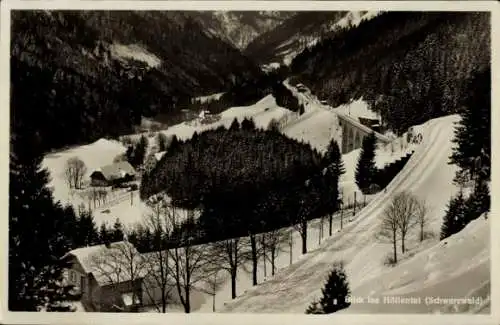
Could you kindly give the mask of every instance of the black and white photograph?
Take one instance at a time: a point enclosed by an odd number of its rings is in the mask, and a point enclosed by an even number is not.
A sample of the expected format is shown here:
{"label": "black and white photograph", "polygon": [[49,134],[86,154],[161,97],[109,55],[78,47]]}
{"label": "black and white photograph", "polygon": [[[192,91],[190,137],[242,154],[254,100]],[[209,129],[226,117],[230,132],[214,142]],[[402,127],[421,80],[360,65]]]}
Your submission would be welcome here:
{"label": "black and white photograph", "polygon": [[90,4],[57,7],[55,1],[30,1],[16,7],[19,2],[9,1],[1,8],[9,42],[1,42],[10,68],[2,84],[8,97],[9,142],[3,150],[9,153],[8,204],[8,219],[6,223],[5,312],[74,313],[211,314],[292,314],[307,317],[346,315],[492,315],[492,247],[490,235],[495,216],[492,207],[492,18],[494,5],[466,10],[410,10],[367,6],[367,10],[338,8],[334,2],[315,7],[305,0],[300,7],[255,5],[227,8],[192,2],[189,8],[153,6],[152,1],[115,2],[113,8]]}

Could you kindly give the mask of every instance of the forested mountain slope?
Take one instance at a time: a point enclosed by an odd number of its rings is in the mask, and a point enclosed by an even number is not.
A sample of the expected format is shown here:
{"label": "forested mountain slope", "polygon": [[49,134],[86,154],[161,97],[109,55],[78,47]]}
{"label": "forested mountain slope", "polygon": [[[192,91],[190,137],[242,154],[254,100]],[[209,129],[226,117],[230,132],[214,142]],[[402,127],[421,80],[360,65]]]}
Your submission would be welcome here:
{"label": "forested mountain slope", "polygon": [[274,28],[262,34],[249,43],[244,52],[247,55],[262,64],[279,63],[289,64],[294,57],[307,47],[311,47],[322,39],[335,34],[339,30],[356,26],[361,20],[370,18],[377,12],[355,11],[306,11],[299,12]]}
{"label": "forested mountain slope", "polygon": [[16,11],[12,13],[11,68],[11,134],[30,132],[38,135],[39,145],[46,150],[93,140],[105,136],[114,136],[131,131],[133,124],[139,122],[141,116],[151,116],[160,112],[174,112],[181,109],[183,102],[188,102],[191,97],[224,90],[234,84],[260,75],[260,70],[238,50],[217,38],[204,32],[199,24],[183,12],[113,11]]}
{"label": "forested mountain slope", "polygon": [[324,40],[312,49],[307,49],[294,59],[292,66],[292,74],[322,98],[327,100],[334,107],[353,99],[362,97],[371,103],[372,109],[381,113],[385,126],[402,132],[411,125],[422,123],[432,118],[459,112],[464,98],[464,88],[474,72],[484,71],[490,63],[490,14],[486,12],[388,12],[361,23],[357,28],[347,29],[328,39]]}

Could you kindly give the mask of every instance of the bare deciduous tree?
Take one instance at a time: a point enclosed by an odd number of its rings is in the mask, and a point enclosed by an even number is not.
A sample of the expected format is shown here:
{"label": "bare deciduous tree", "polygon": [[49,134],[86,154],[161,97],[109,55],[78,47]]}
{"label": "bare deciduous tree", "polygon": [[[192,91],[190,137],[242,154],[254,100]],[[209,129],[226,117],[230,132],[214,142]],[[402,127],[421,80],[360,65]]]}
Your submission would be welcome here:
{"label": "bare deciduous tree", "polygon": [[207,271],[207,275],[204,281],[205,283],[205,288],[201,288],[200,291],[204,292],[212,296],[212,311],[215,312],[216,310],[216,294],[218,290],[222,287],[225,282],[226,278],[225,278],[220,274],[220,270],[217,266]]}
{"label": "bare deciduous tree", "polygon": [[392,203],[384,211],[383,220],[382,218],[380,236],[390,239],[393,247],[393,263],[397,263],[398,260],[397,255],[397,249],[398,231],[397,210]]}
{"label": "bare deciduous tree", "polygon": [[271,264],[271,274],[274,276],[276,268],[275,264],[277,256],[279,252],[283,251],[283,246],[289,239],[290,234],[283,229],[276,229],[261,235],[261,244],[263,248],[264,265],[266,264],[266,260],[269,260]]}
{"label": "bare deciduous tree", "polygon": [[417,201],[415,213],[416,213],[416,217],[419,227],[419,238],[421,242],[425,239],[425,229],[427,225],[427,206],[425,201]]}
{"label": "bare deciduous tree", "polygon": [[232,299],[236,298],[236,282],[238,269],[248,261],[250,253],[247,249],[248,245],[243,238],[234,238],[220,241],[213,244],[212,249],[212,255],[213,261],[219,268],[228,272],[231,278],[231,293]]}
{"label": "bare deciduous tree", "polygon": [[82,160],[77,157],[72,157],[67,160],[64,171],[66,180],[70,188],[80,189],[82,185],[83,178],[87,170],[85,164]]}
{"label": "bare deciduous tree", "polygon": [[[151,212],[146,216],[145,223],[145,227],[153,233],[153,241],[154,251],[146,254],[145,255],[146,264],[148,273],[147,277],[149,281],[146,287],[146,292],[152,302],[159,312],[166,313],[166,309],[171,296],[171,292],[175,285],[174,281],[169,272],[169,252],[165,246],[165,242],[168,236],[172,231],[172,222],[179,218],[172,217],[169,213],[175,213],[175,210],[167,210],[168,207],[161,202],[157,202],[149,205]],[[159,301],[157,301],[157,296],[156,292],[159,292]]]}
{"label": "bare deciduous tree", "polygon": [[[211,257],[212,250],[203,245],[192,245],[196,234],[192,231],[190,227],[180,227],[181,223],[172,222],[175,229],[179,229],[175,238],[169,238],[175,243],[175,247],[170,250],[169,256],[170,264],[169,271],[173,278],[175,283],[180,301],[183,306],[186,313],[191,313],[190,295],[195,285],[207,278],[207,269],[210,269],[213,261]],[[190,210],[188,213],[188,222],[194,222],[194,215]],[[176,218],[177,213],[168,214]]]}
{"label": "bare deciduous tree", "polygon": [[[182,227],[188,222],[194,225],[194,211],[188,211],[180,209],[175,206],[165,198],[159,197],[149,201],[152,211],[146,221],[146,225],[152,232],[155,239],[155,252],[149,254],[153,267],[152,274],[160,288],[161,296],[161,309],[164,310],[170,296],[172,287],[176,289],[178,298],[184,309],[185,313],[191,313],[191,294],[196,285],[208,277],[207,270],[211,268],[210,250],[205,247],[192,245],[195,235],[191,227]],[[186,212],[186,217],[182,214]]]}
{"label": "bare deciduous tree", "polygon": [[401,192],[396,194],[392,200],[391,206],[396,217],[400,235],[401,237],[401,243],[402,253],[404,254],[406,250],[405,244],[405,240],[407,236],[409,231],[417,224],[416,212],[419,202],[417,198],[410,193],[406,192]]}
{"label": "bare deciduous tree", "polygon": [[262,253],[262,246],[259,247],[258,244],[257,236],[254,232],[249,232],[249,241],[248,241],[250,245],[250,255],[252,263],[252,283],[254,286],[257,285],[257,277],[258,261],[259,257]]}
{"label": "bare deciduous tree", "polygon": [[424,231],[426,221],[425,217],[426,213],[426,204],[410,193],[406,192],[399,192],[393,197],[389,206],[384,211],[380,236],[390,238],[393,246],[393,257],[394,263],[397,263],[397,240],[401,238],[401,249],[403,254],[406,252],[405,241],[411,229],[413,229],[416,225],[420,225],[420,237],[423,241]]}

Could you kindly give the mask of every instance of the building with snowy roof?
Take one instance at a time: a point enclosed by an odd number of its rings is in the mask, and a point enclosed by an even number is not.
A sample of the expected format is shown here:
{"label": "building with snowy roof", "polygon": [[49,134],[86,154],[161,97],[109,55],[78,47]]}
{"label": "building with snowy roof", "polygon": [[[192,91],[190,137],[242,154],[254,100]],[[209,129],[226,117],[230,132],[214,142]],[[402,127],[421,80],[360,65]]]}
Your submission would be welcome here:
{"label": "building with snowy roof", "polygon": [[142,305],[142,283],[147,271],[143,267],[143,258],[134,246],[126,240],[105,245],[99,245],[75,249],[67,253],[61,259],[69,265],[65,270],[65,282],[74,286],[75,290],[81,294],[81,302],[86,311],[109,312],[134,311]]}
{"label": "building with snowy roof", "polygon": [[109,186],[133,180],[136,176],[136,172],[134,168],[126,161],[120,161],[102,167],[94,171],[90,176],[92,186]]}

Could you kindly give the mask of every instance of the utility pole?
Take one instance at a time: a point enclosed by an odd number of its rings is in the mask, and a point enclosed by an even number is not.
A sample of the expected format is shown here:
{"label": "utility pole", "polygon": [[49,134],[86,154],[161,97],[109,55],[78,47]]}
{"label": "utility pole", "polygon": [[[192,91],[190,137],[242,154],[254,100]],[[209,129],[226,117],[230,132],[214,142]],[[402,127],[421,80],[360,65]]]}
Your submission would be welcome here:
{"label": "utility pole", "polygon": [[342,231],[343,228],[343,215],[344,207],[342,203],[341,210],[341,225],[340,227]]}
{"label": "utility pole", "polygon": [[354,192],[354,204],[353,217],[355,215],[356,211],[356,192]]}

